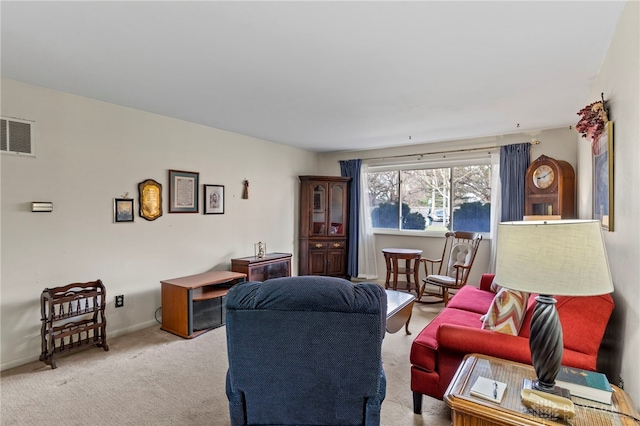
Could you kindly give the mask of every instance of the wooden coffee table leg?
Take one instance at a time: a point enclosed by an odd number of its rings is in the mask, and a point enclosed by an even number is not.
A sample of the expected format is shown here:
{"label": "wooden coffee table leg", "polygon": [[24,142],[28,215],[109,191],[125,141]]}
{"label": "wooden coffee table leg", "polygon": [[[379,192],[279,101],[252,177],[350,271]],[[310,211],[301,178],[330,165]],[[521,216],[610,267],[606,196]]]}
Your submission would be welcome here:
{"label": "wooden coffee table leg", "polygon": [[407,335],[411,335],[412,334],[409,330],[409,323],[411,319],[414,302],[413,301],[406,307],[404,308],[408,310],[408,317],[405,324],[405,330]]}
{"label": "wooden coffee table leg", "polygon": [[[404,330],[407,334],[411,334],[411,332],[409,330],[409,321],[411,321],[411,314],[413,313],[413,309],[410,313],[409,311],[409,318],[407,318],[407,322],[404,326]],[[411,304],[412,309],[413,308],[413,304]]]}

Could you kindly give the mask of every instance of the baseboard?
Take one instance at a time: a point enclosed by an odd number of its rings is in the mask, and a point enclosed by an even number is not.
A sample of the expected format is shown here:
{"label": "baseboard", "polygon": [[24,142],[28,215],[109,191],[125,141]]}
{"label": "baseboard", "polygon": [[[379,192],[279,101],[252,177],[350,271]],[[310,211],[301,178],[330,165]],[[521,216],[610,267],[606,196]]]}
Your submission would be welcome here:
{"label": "baseboard", "polygon": [[[153,326],[154,325],[159,325],[156,320],[150,320],[145,322],[134,325],[135,326],[128,327],[113,331],[107,329],[107,343],[110,339],[129,334],[136,331]],[[0,371],[4,371],[13,368],[21,366],[39,360],[40,354],[36,354],[36,355],[25,357],[0,364]]]}
{"label": "baseboard", "polygon": [[132,326],[113,331],[114,332],[107,330],[107,335],[108,339],[114,338],[132,333],[133,332],[156,325],[161,325],[155,320],[151,320],[146,322],[137,324]]}
{"label": "baseboard", "polygon": [[[0,371],[4,371],[13,368],[39,360],[39,354],[36,355],[22,358],[5,363],[0,364]],[[45,365],[44,362],[43,365]]]}

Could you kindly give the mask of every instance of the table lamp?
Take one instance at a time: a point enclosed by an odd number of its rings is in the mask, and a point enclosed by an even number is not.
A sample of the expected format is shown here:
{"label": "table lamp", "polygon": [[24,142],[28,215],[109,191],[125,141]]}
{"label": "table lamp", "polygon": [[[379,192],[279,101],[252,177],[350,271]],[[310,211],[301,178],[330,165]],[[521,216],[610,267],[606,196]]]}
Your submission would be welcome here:
{"label": "table lamp", "polygon": [[543,221],[504,222],[497,225],[496,284],[511,289],[538,294],[531,322],[529,342],[532,360],[537,378],[531,386],[535,389],[556,394],[563,392],[555,386],[555,379],[560,368],[563,354],[563,335],[553,295],[580,296],[599,295],[614,292],[600,222],[595,220],[554,220]]}

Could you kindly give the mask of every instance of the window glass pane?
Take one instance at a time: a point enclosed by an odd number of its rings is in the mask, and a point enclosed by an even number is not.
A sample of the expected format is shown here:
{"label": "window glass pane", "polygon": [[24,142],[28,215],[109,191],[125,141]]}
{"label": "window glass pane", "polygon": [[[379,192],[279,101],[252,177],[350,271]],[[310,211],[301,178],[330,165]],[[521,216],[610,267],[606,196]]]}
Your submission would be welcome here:
{"label": "window glass pane", "polygon": [[490,232],[491,201],[491,165],[481,164],[426,169],[380,171],[368,173],[370,203],[372,214],[372,224],[374,228],[439,231],[456,230],[475,232]]}
{"label": "window glass pane", "polygon": [[403,209],[402,214],[402,229],[421,230],[446,230],[449,223],[450,177],[450,168],[445,168],[433,169],[409,170],[401,172],[401,197]]}
{"label": "window glass pane", "polygon": [[468,231],[473,232],[490,232],[491,196],[491,165],[475,165],[476,166],[453,167],[453,209],[452,230]]}
{"label": "window glass pane", "polygon": [[369,196],[372,219],[372,226],[375,228],[381,228],[398,229],[399,221],[399,209],[398,205],[399,199],[399,171],[385,171],[383,172],[376,172],[368,173]]}

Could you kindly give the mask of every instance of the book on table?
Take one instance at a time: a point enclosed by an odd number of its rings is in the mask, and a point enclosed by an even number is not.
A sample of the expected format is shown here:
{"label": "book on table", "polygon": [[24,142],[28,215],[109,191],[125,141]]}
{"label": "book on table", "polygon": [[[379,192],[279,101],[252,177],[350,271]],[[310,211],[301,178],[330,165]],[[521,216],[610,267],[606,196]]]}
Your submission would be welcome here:
{"label": "book on table", "polygon": [[556,386],[562,387],[568,389],[572,396],[579,397],[607,404],[612,404],[612,394],[613,390],[606,376],[600,372],[589,371],[571,367],[561,366],[556,379]]}

